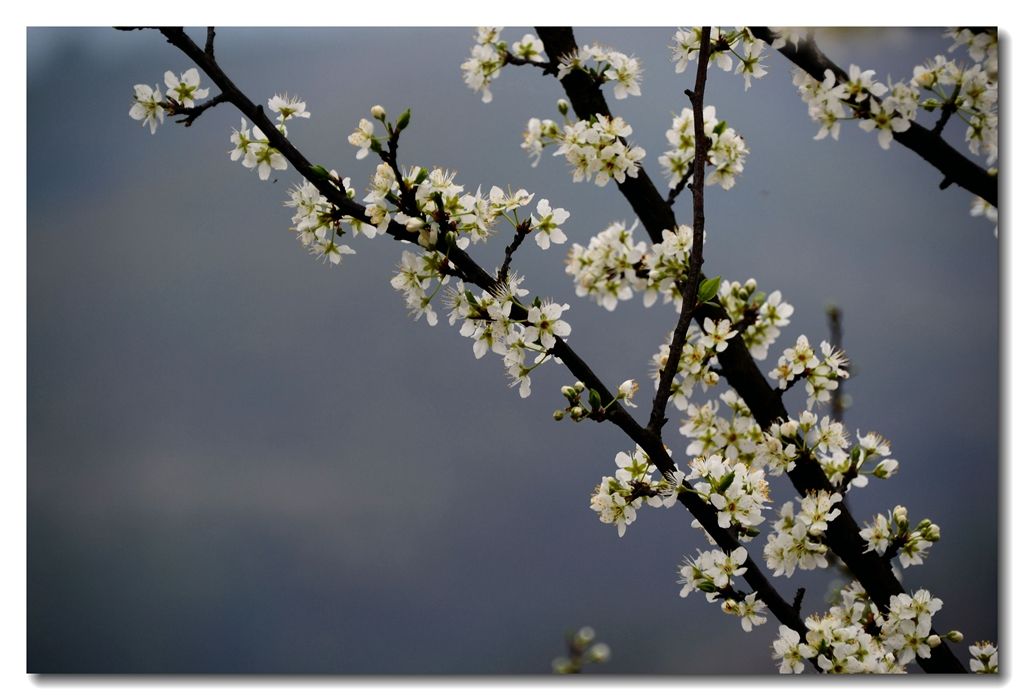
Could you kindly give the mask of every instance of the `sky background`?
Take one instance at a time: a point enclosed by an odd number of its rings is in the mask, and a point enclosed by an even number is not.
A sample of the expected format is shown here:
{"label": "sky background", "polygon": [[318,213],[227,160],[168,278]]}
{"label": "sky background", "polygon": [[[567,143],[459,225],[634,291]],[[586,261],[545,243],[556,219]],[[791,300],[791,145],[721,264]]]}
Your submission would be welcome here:
{"label": "sky background", "polygon": [[[703,543],[682,511],[643,510],[622,540],[588,508],[589,494],[629,442],[610,425],[552,422],[567,375],[552,363],[534,373],[530,399],[509,388],[497,356],[474,360],[470,343],[445,323],[412,322],[389,282],[403,247],[389,239],[355,240],[356,255],[336,269],[310,259],[288,230],[290,211],[282,207],[294,170],[265,183],[226,156],[238,113],[221,105],[188,129],[167,122],[154,137],[127,116],[133,86],[192,65],[157,34],[103,29],[28,30],[28,671],[49,673],[546,673],[566,631],[589,623],[612,648],[612,661],[595,673],[773,673],[774,619],[749,634],[698,596],[679,600],[675,567]],[[914,154],[846,124],[839,141],[817,141],[782,56],[770,54],[768,76],[744,92],[742,79],[711,69],[706,100],[745,138],[752,153],[733,191],[708,191],[706,272],[781,290],[797,311],[769,359],[803,332],[814,342],[827,337],[825,304],[843,307],[846,348],[856,368],[846,425],[889,437],[901,472],[849,497],[858,521],[898,504],[941,525],[943,536],[924,565],[905,572],[908,587],[927,587],[946,602],[935,626],[962,630],[969,640],[997,638],[998,245],[989,222],[969,217],[970,194],[937,188],[941,176]],[[616,189],[571,181],[565,161],[547,154],[536,169],[518,147],[529,117],[555,118],[560,85],[537,70],[505,68],[488,106],[462,84],[459,67],[473,44],[473,30],[222,30],[218,31],[217,57],[234,82],[258,102],[284,90],[303,97],[313,118],[290,127],[290,138],[312,160],[341,170],[361,192],[374,163],[356,160],[345,138],[374,103],[414,113],[401,147],[402,162],[455,169],[467,190],[494,185],[526,188],[573,213],[563,230],[580,244],[614,221],[635,219]],[[544,253],[529,243],[515,259],[532,293],[569,302],[572,345],[610,385],[639,378],[641,407],[652,398],[648,361],[674,323],[673,309],[626,302],[611,314],[575,294],[563,271],[564,247]],[[643,97],[610,103],[633,127],[652,178],[665,190],[656,160],[694,74],[675,75],[667,47],[674,29],[579,29],[579,43],[601,41],[643,60]],[[951,43],[934,30],[872,30],[821,36],[822,47],[838,64],[858,63],[898,80]],[[823,610],[830,571],[775,580],[785,595],[809,585],[804,611]],[[472,251],[486,267],[499,263],[504,241]],[[794,496],[788,481],[775,480],[776,503]],[[963,131],[953,122],[946,138],[960,146]],[[669,447],[683,452],[682,437],[668,430]],[[676,206],[680,221],[689,221],[686,196]],[[799,411],[802,389],[787,399]]]}

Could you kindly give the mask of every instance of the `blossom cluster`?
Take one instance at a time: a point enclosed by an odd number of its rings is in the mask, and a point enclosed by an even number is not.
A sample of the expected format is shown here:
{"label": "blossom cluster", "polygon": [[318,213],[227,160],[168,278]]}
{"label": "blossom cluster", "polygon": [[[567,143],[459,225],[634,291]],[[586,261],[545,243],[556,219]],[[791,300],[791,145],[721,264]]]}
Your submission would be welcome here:
{"label": "blossom cluster", "polygon": [[862,70],[858,65],[851,65],[846,80],[840,80],[831,69],[825,69],[824,80],[820,81],[799,68],[794,70],[793,82],[808,108],[808,114],[820,127],[814,139],[819,140],[829,135],[838,140],[842,121],[857,118],[861,128],[867,131],[877,130],[879,143],[883,149],[889,149],[894,135],[910,128],[910,121],[916,115],[918,95],[915,86],[901,83],[888,86],[874,78],[875,70]]}
{"label": "blossom cluster", "polygon": [[[704,342],[705,335],[698,329],[690,328],[682,348],[676,373],[670,376],[670,387],[669,398],[678,410],[688,410],[690,398],[699,383],[705,392],[718,384],[720,377],[717,371],[717,366],[712,363],[717,355],[717,343],[711,346]],[[651,359],[651,376],[656,392],[669,359],[672,338],[670,333]],[[734,332],[707,318],[708,327],[719,337]],[[693,450],[691,444],[687,454],[704,454]],[[689,437],[698,437],[696,433]]]}
{"label": "blossom cluster", "polygon": [[638,406],[632,400],[639,389],[639,384],[634,380],[626,380],[619,385],[616,394],[606,405],[598,392],[592,389],[588,391],[585,385],[578,381],[572,386],[562,386],[561,391],[562,395],[568,402],[567,410],[556,410],[553,415],[554,420],[559,421],[564,419],[567,415],[573,422],[580,422],[588,418],[599,420],[605,418],[605,412],[615,401],[621,401],[625,406],[632,407]]}
{"label": "blossom cluster", "polygon": [[535,165],[544,147],[554,144],[559,145],[554,155],[563,155],[571,167],[574,182],[593,180],[598,186],[605,186],[612,180],[621,183],[627,179],[637,177],[641,161],[647,153],[642,147],[629,145],[624,138],[632,134],[632,127],[621,118],[599,114],[589,119],[572,122],[568,120],[561,128],[554,121],[531,118],[523,135],[524,139],[521,147],[533,156]]}
{"label": "blossom cluster", "polygon": [[[570,305],[537,298],[528,306],[519,300],[528,291],[521,288],[522,278],[513,273],[492,292],[484,291],[477,297],[460,280],[448,297],[449,321],[452,326],[461,321],[460,335],[474,340],[474,355],[481,358],[488,350],[503,357],[503,362],[513,387],[518,386],[520,397],[525,398],[531,394],[531,372],[552,357],[550,353],[558,338],[568,337],[572,327],[561,317]],[[525,318],[512,319],[513,309],[525,312]],[[533,359],[528,359],[527,352],[534,353]]]}
{"label": "blossom cluster", "polygon": [[[716,119],[716,109],[712,104],[703,108],[703,121],[704,133],[709,141],[707,153],[708,161],[713,169],[706,179],[706,185],[718,184],[727,191],[734,186],[736,176],[743,171],[746,157],[750,153],[742,137],[724,121]],[[692,175],[696,148],[694,115],[692,109],[685,108],[679,116],[674,117],[672,127],[665,133],[671,148],[658,158],[669,180],[669,187],[674,188]]]}
{"label": "blossom cluster", "polygon": [[[797,419],[792,419],[772,425],[765,439],[771,438],[779,444],[785,446],[785,454],[806,454],[814,458],[834,488],[839,491],[845,491],[850,488],[867,486],[868,475],[881,479],[891,478],[899,469],[898,461],[890,457],[890,444],[876,432],[869,432],[863,436],[857,431],[857,442],[852,446],[844,425],[828,416],[819,417],[810,411],[803,411]],[[769,465],[773,473],[777,473],[780,466],[789,471],[793,465],[770,461]]]}
{"label": "blossom cluster", "polygon": [[764,624],[768,619],[763,613],[767,606],[757,598],[756,593],[743,594],[733,589],[733,577],[740,576],[746,572],[747,551],[741,546],[727,554],[719,549],[705,551],[699,550],[696,557],[686,559],[678,568],[681,597],[687,597],[691,592],[698,591],[705,593],[708,603],[722,599],[721,608],[723,612],[740,618],[741,625],[744,631],[750,632],[754,626]]}
{"label": "blossom cluster", "polygon": [[954,52],[962,47],[966,48],[973,65],[952,61],[940,54],[920,65],[914,67],[912,83],[936,96],[921,103],[927,110],[952,109],[966,125],[965,139],[971,153],[985,156],[988,165],[992,166],[998,158],[998,44],[994,32],[975,32],[966,28],[954,28],[945,35],[955,40],[949,51]]}
{"label": "blossom cluster", "polygon": [[819,491],[812,491],[799,500],[800,512],[795,512],[793,501],[788,501],[779,508],[779,517],[773,524],[773,532],[769,534],[764,549],[764,557],[773,575],[791,577],[797,568],[811,570],[828,567],[828,548],[824,542],[828,524],[841,513],[836,507],[842,500],[841,494]]}
{"label": "blossom cluster", "polygon": [[[812,615],[805,618],[806,639],[801,639],[797,632],[783,625],[779,627],[779,636],[773,644],[773,658],[780,661],[780,673],[802,673],[806,661],[813,659],[820,670],[834,674],[882,674],[905,673],[905,666],[917,657],[930,658],[932,648],[941,644],[942,637],[931,632],[933,615],[942,608],[942,601],[923,589],[915,592],[913,596],[902,594],[890,597],[889,612],[882,613],[869,598],[861,585],[855,581],[841,589],[838,602],[823,615]],[[948,640],[961,640],[962,634],[954,631],[944,635]]]}
{"label": "blossom cluster", "polygon": [[200,77],[197,69],[193,67],[188,69],[179,76],[171,71],[165,71],[164,82],[167,90],[166,99],[161,95],[159,85],[151,87],[147,84],[136,84],[133,88],[133,102],[129,112],[130,117],[149,127],[152,135],[163,121],[166,114],[172,114],[179,108],[192,109],[195,105],[195,100],[204,99],[209,95],[209,88],[199,88]]}
{"label": "blossom cluster", "polygon": [[503,27],[477,27],[476,42],[472,48],[470,57],[461,66],[464,82],[476,92],[482,92],[482,101],[488,104],[494,97],[490,90],[490,85],[500,74],[501,68],[509,62],[510,58],[528,62],[543,63],[544,43],[532,34],[527,33],[519,40],[513,43],[511,47],[500,36]]}
{"label": "blossom cluster", "polygon": [[785,349],[775,368],[770,371],[769,376],[778,382],[779,389],[784,390],[801,378],[806,379],[807,405],[808,410],[818,403],[828,402],[831,397],[831,392],[838,389],[838,380],[848,378],[848,359],[843,351],[832,347],[827,341],[822,341],[820,345],[821,358],[810,345],[805,335],[800,335],[794,345]]}
{"label": "blossom cluster", "polygon": [[[128,116],[148,126],[153,134],[166,115],[171,115],[194,109],[197,101],[206,98],[210,89],[200,87],[200,78],[197,68],[190,68],[179,76],[170,71],[165,72],[164,80],[167,90],[166,97],[161,96],[159,86],[151,87],[146,84],[135,84],[133,102]],[[270,145],[270,141],[261,129],[254,124],[251,128],[243,117],[240,128],[232,130],[230,138],[232,148],[228,154],[232,161],[240,161],[244,167],[256,171],[261,180],[268,180],[272,170],[287,170],[287,161],[278,149]],[[287,95],[276,94],[266,102],[269,109],[277,115],[275,128],[287,136],[286,122],[293,118],[310,118],[305,103],[298,98]],[[332,251],[328,256],[333,260],[338,251]]]}
{"label": "blossom cluster", "polygon": [[560,80],[575,70],[587,72],[598,85],[608,82],[613,83],[613,93],[616,99],[626,99],[629,95],[640,96],[641,92],[642,69],[637,58],[625,54],[597,44],[583,46],[571,54],[560,58],[557,76]]}
{"label": "blossom cluster", "polygon": [[618,452],[615,458],[616,470],[614,476],[604,477],[591,496],[590,509],[597,512],[602,523],[616,525],[620,537],[624,536],[627,526],[635,522],[637,510],[645,503],[654,507],[671,507],[676,502],[681,484],[679,473],[675,472],[659,480],[653,478],[657,469],[643,449],[638,446],[631,452]]}
{"label": "blossom cluster", "polygon": [[914,528],[910,529],[906,507],[897,505],[887,516],[879,514],[860,531],[860,536],[867,544],[865,551],[873,551],[882,556],[898,554],[900,563],[903,568],[923,564],[923,560],[933,543],[940,539],[940,527],[928,519],[921,520]]}
{"label": "blossom cluster", "polygon": [[734,325],[743,324],[742,338],[753,358],[760,360],[766,359],[769,348],[780,335],[780,329],[788,325],[794,310],[791,304],[783,301],[781,292],[776,290],[768,294],[757,290],[757,281],[751,278],[744,282],[722,280],[718,292],[718,300],[728,314]]}
{"label": "blossom cluster", "polygon": [[[679,432],[691,440],[687,447],[687,455],[705,457],[720,453],[727,459],[743,461],[758,469],[769,462],[762,453],[763,434],[745,403],[737,395],[734,390],[730,389],[721,394],[721,401],[733,410],[731,420],[719,415],[719,401],[710,400],[702,404],[692,403],[685,406],[686,417],[682,419]],[[680,392],[676,397],[677,405],[685,400]],[[676,384],[672,390],[677,390]]]}
{"label": "blossom cluster", "polygon": [[[826,70],[824,80],[819,81],[800,69],[794,70],[794,82],[807,105],[809,116],[820,125],[816,140],[829,135],[838,139],[841,121],[856,118],[865,131],[877,130],[880,146],[888,149],[894,133],[905,132],[921,107],[929,111],[954,111],[966,125],[966,140],[971,153],[984,155],[990,167],[998,157],[998,47],[994,33],[973,31],[965,28],[955,28],[945,35],[955,40],[950,52],[965,46],[974,64],[970,66],[949,59],[941,54],[914,67],[911,81],[885,84],[875,79],[873,70],[861,70],[859,66],[851,65],[847,79],[841,81],[832,70]],[[935,96],[921,100],[921,90],[930,92]]]}
{"label": "blossom cluster", "polygon": [[[709,39],[709,64],[713,64],[727,72],[732,71],[735,64],[735,74],[744,76],[745,90],[750,88],[752,78],[760,78],[766,75],[762,54],[765,48],[765,42],[755,37],[748,27],[738,27],[731,31],[718,27],[712,27]],[[702,34],[701,27],[679,28],[674,37],[671,45],[676,74],[684,72],[690,61],[698,57]]]}
{"label": "blossom cluster", "polygon": [[680,283],[685,282],[693,240],[693,230],[682,224],[674,230],[663,230],[661,242],[648,246],[644,241],[634,241],[633,234],[637,224],[627,228],[624,223],[617,222],[592,237],[587,246],[573,244],[567,257],[565,270],[573,279],[578,297],[589,296],[609,311],[614,309],[620,300],[629,300],[636,294],[642,294],[645,306],[652,306],[660,295],[665,303],[673,302],[679,308],[682,302]]}
{"label": "blossom cluster", "polygon": [[[301,184],[293,186],[289,191],[290,198],[285,202],[285,206],[296,210],[292,217],[292,228],[301,244],[313,254],[336,265],[340,264],[343,255],[355,254],[355,250],[339,242],[345,231],[343,223],[356,235],[361,234],[372,239],[377,232],[375,227],[350,216],[340,215],[335,208],[314,184],[304,180]],[[350,186],[350,178],[340,179],[336,171],[330,171],[330,181],[335,186],[340,186],[340,190],[349,198],[354,198],[355,192]]]}
{"label": "blossom cluster", "polygon": [[740,539],[747,540],[758,534],[757,526],[764,522],[762,510],[770,499],[770,489],[762,470],[749,467],[746,463],[715,454],[708,457],[697,457],[690,462],[690,471],[686,478],[698,496],[716,509],[718,526],[724,529],[736,527]]}

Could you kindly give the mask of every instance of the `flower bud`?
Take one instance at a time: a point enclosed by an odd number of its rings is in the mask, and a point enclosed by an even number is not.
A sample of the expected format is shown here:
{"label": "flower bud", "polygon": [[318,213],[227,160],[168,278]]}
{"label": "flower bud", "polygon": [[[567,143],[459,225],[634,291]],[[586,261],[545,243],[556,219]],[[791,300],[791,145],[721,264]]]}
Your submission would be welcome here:
{"label": "flower bud", "polygon": [[573,664],[568,658],[562,657],[557,657],[552,662],[552,668],[555,673],[562,674],[568,674],[573,673],[575,669]]}
{"label": "flower bud", "polygon": [[737,615],[739,612],[739,607],[738,602],[730,598],[724,600],[721,605],[722,613],[733,615]]}
{"label": "flower bud", "polygon": [[906,507],[899,505],[892,510],[894,522],[900,527],[906,527],[908,522],[907,518],[908,514]]}
{"label": "flower bud", "polygon": [[411,109],[406,109],[399,117],[396,123],[396,129],[400,131],[406,128],[410,122],[411,116]]}
{"label": "flower bud", "polygon": [[380,105],[374,105],[371,109],[371,116],[379,120],[383,119],[386,115],[385,109]]}
{"label": "flower bud", "polygon": [[426,224],[423,220],[417,217],[410,217],[405,226],[406,230],[410,232],[417,232],[423,229]]}
{"label": "flower bud", "polygon": [[562,386],[560,390],[562,395],[566,398],[571,400],[577,396],[577,392],[574,387],[566,385],[567,386]]}
{"label": "flower bud", "polygon": [[574,643],[580,646],[584,646],[593,641],[596,635],[595,630],[589,626],[584,626],[577,631],[574,638]]}
{"label": "flower bud", "polygon": [[932,634],[925,640],[929,647],[934,648],[938,647],[941,643],[941,640],[939,636],[935,634]]}
{"label": "flower bud", "polygon": [[598,643],[591,648],[588,653],[590,660],[595,663],[604,663],[608,661],[610,657],[610,647],[604,643]]}
{"label": "flower bud", "polygon": [[570,409],[570,416],[573,420],[578,422],[583,419],[584,415],[584,409],[580,406],[575,406]]}
{"label": "flower bud", "polygon": [[569,108],[568,102],[564,99],[559,99],[557,103],[557,108],[560,114],[564,116],[567,115]]}
{"label": "flower bud", "polygon": [[559,421],[563,420],[565,416],[565,412],[561,410],[556,410],[552,416],[555,421]]}
{"label": "flower bud", "polygon": [[962,641],[964,637],[960,631],[956,630],[953,630],[947,633],[946,637],[950,642],[958,643]]}
{"label": "flower bud", "polygon": [[585,386],[582,382],[578,381],[573,385],[573,387],[577,393],[580,393],[584,391],[585,387]]}

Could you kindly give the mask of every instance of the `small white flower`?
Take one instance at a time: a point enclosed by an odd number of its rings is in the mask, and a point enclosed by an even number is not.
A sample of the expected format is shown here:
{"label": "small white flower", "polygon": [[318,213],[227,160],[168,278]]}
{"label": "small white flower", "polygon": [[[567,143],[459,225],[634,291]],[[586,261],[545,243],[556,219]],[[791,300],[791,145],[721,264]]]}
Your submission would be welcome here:
{"label": "small white flower", "polygon": [[296,97],[291,97],[286,94],[283,96],[276,94],[268,100],[268,107],[273,111],[278,113],[278,120],[281,124],[291,118],[309,118],[310,114],[306,109],[306,103],[300,100]]}
{"label": "small white flower", "polygon": [[194,107],[195,100],[206,98],[209,93],[209,89],[199,87],[200,78],[197,68],[189,68],[180,77],[169,71],[165,72],[164,78],[168,96],[186,108]]}
{"label": "small white flower", "polygon": [[153,88],[145,84],[136,84],[133,89],[133,97],[134,101],[128,115],[135,120],[142,121],[143,126],[149,126],[151,134],[155,134],[156,129],[163,121],[166,112],[161,104],[162,97],[158,87]]}
{"label": "small white flower", "polygon": [[364,118],[360,120],[358,128],[353,133],[348,136],[348,142],[353,146],[359,149],[355,157],[361,160],[367,156],[373,143],[374,124]]}
{"label": "small white flower", "polygon": [[538,246],[543,250],[547,250],[551,244],[562,244],[566,242],[567,238],[564,232],[558,227],[571,216],[567,210],[559,208],[551,209],[548,199],[541,199],[537,206],[537,214],[540,218],[531,216],[532,229],[536,234],[535,239]]}

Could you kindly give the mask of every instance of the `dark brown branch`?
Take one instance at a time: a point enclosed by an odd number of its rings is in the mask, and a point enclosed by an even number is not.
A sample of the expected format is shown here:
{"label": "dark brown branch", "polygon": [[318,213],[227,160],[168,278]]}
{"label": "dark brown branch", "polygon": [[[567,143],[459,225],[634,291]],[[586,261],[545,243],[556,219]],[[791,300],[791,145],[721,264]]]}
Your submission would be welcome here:
{"label": "dark brown branch", "polygon": [[214,53],[215,27],[211,26],[207,28],[207,34],[204,52],[210,59],[214,59],[215,57]]}
{"label": "dark brown branch", "polygon": [[931,131],[939,136],[951,117],[957,110],[956,101],[959,95],[961,88],[961,84],[957,84],[951,94],[942,105],[940,116]]}
{"label": "dark brown branch", "polygon": [[[873,553],[864,553],[864,541],[859,536],[859,527],[843,501],[839,506],[840,516],[830,524],[827,533],[827,543],[865,588],[874,603],[882,610],[888,610],[890,596],[905,592],[888,563]],[[789,416],[781,398],[761,372],[741,338],[737,335],[717,357],[724,377],[747,405],[761,428],[768,431],[772,424],[787,420]],[[676,224],[672,209],[660,196],[643,169],[639,169],[638,178],[628,178],[618,186],[654,242],[660,242],[662,230],[675,228]],[[578,117],[587,118],[599,114],[612,115],[599,87],[584,71],[572,71],[560,81]],[[799,460],[788,476],[800,494],[804,495],[811,491],[831,491],[833,487],[815,460],[806,457]],[[571,28],[536,28],[553,61],[578,49]],[[933,650],[930,659],[916,659],[927,672],[967,672],[944,641]],[[837,76],[845,74],[827,59],[828,65],[818,63],[818,52],[801,42],[800,52],[811,52],[808,72],[821,80],[826,66],[838,71]],[[700,325],[707,317],[716,322],[729,318],[721,306],[704,304],[695,309],[695,319]],[[973,169],[977,167],[938,138],[945,148],[946,157],[957,163],[965,163]],[[773,36],[765,29],[761,36],[770,42]],[[995,179],[985,175],[986,180],[994,189]],[[923,126],[909,131],[927,133]],[[929,144],[936,139],[932,134]]]}
{"label": "dark brown branch", "polygon": [[[842,311],[837,306],[831,305],[826,309],[829,325],[830,345],[835,349],[841,349],[843,336],[842,331]],[[841,376],[836,378],[837,386],[832,395],[831,404],[831,416],[833,421],[842,423],[844,415],[844,404],[842,390],[845,379]]]}
{"label": "dark brown branch", "polygon": [[[326,176],[314,169],[308,160],[276,128],[263,111],[238,89],[213,58],[206,55],[181,28],[162,28],[161,32],[169,42],[191,58],[221,90],[226,99],[263,131],[271,146],[279,150],[292,166],[311,183],[343,214],[365,222],[369,220],[363,207],[349,198]],[[641,447],[665,476],[676,473],[676,465],[660,440],[651,436],[622,406],[589,366],[561,338],[557,338],[551,354],[561,360],[570,373],[599,395],[603,406],[607,406],[606,417],[621,429]],[[806,629],[800,617],[778,592],[752,559],[748,558],[743,577],[779,621],[805,636]],[[717,511],[692,490],[681,493],[679,499],[723,550],[730,552],[742,545],[731,531],[718,527]],[[448,253],[450,261],[459,272],[460,278],[488,291],[495,291],[499,283],[479,266],[467,253],[453,245]],[[400,241],[415,242],[417,235],[392,222],[387,229],[388,234]],[[513,305],[511,319],[518,321],[526,320],[526,310]]]}
{"label": "dark brown branch", "polygon": [[[911,121],[909,130],[893,134],[894,140],[917,154],[934,167],[949,181],[984,199],[994,206],[998,206],[998,185],[997,178],[959,152],[942,139],[940,134]],[[797,48],[788,43],[777,50],[797,66],[819,81],[825,79],[825,70],[832,70],[838,82],[848,80],[846,72],[820,51],[816,43],[811,38],[801,41]],[[754,36],[770,44],[777,37],[768,27],[750,27]]]}
{"label": "dark brown branch", "polygon": [[707,156],[708,140],[704,133],[703,106],[710,41],[710,27],[704,27],[702,33],[697,64],[697,71],[694,90],[686,92],[691,101],[694,114],[695,148],[692,191],[693,195],[693,239],[686,281],[683,289],[680,314],[671,339],[667,362],[661,370],[658,387],[653,402],[647,429],[660,438],[665,421],[665,411],[670,396],[673,379],[678,371],[679,361],[697,302],[697,293],[703,260],[704,216],[704,166]]}

